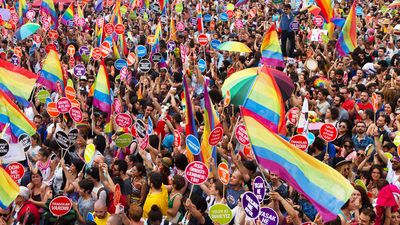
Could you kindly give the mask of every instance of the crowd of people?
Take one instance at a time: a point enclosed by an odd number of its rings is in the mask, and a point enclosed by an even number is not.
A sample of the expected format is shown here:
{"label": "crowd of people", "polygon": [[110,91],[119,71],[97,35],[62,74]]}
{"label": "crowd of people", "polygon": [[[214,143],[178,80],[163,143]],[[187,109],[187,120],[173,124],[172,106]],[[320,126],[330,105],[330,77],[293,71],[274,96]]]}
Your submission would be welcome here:
{"label": "crowd of people", "polygon": [[[227,204],[234,214],[230,224],[262,224],[247,218],[241,202],[241,194],[253,189],[252,181],[258,176],[264,176],[268,191],[261,204],[276,210],[280,223],[297,225],[308,222],[318,224],[373,224],[398,225],[400,221],[399,203],[385,207],[377,206],[377,198],[395,198],[382,190],[393,187],[393,193],[400,194],[400,156],[398,152],[400,119],[400,57],[399,10],[387,8],[388,1],[358,1],[361,11],[357,13],[357,48],[347,56],[339,57],[335,49],[335,40],[340,32],[340,27],[336,27],[332,40],[311,40],[312,32],[318,29],[313,22],[314,16],[306,9],[309,2],[249,1],[234,9],[233,18],[225,21],[219,16],[227,10],[228,1],[167,1],[167,21],[162,21],[159,51],[166,63],[152,63],[150,72],[141,72],[138,68],[139,58],[136,51],[138,45],[147,46],[147,58],[152,53],[147,37],[154,35],[161,14],[144,3],[121,2],[129,9],[122,16],[128,51],[136,54],[125,79],[121,79],[120,72],[114,67],[115,57],[112,53],[104,59],[114,100],[119,102],[120,112],[127,112],[133,118],[151,122],[154,128],[149,135],[149,145],[142,150],[136,137],[126,149],[117,147],[115,140],[125,132],[112,123],[111,133],[107,128],[107,120],[113,121],[117,113],[107,114],[92,106],[91,86],[95,81],[100,62],[80,56],[78,49],[83,46],[90,48],[97,47],[95,31],[97,18],[104,17],[108,22],[113,11],[112,0],[100,11],[95,10],[95,2],[74,2],[82,7],[85,20],[85,26],[67,26],[60,23],[56,29],[59,38],[53,41],[42,27],[36,32],[43,41],[38,43],[31,37],[19,42],[13,38],[15,30],[3,26],[0,49],[1,58],[11,62],[17,46],[22,52],[17,65],[39,74],[46,53],[46,45],[55,43],[66,77],[72,80],[83,115],[82,123],[76,123],[67,115],[51,117],[37,95],[45,87],[37,85],[32,94],[30,107],[20,107],[36,127],[37,133],[31,137],[31,145],[22,164],[26,167],[25,176],[19,181],[20,193],[11,206],[0,210],[0,224],[78,224],[82,225],[187,224],[213,224],[209,214],[210,207],[217,203]],[[292,95],[285,103],[286,111],[295,107],[301,109],[306,98],[309,103],[309,113],[320,122],[310,121],[310,131],[316,138],[307,150],[310,155],[336,169],[353,185],[355,190],[334,221],[324,222],[313,205],[284,180],[257,163],[255,158],[243,153],[233,133],[240,116],[239,107],[224,107],[221,88],[226,78],[242,69],[259,66],[262,55],[260,49],[264,34],[272,24],[276,25],[280,36],[282,53],[285,61],[285,68],[281,68],[296,84]],[[204,92],[208,91],[224,131],[224,135],[217,147],[217,157],[209,159],[209,165],[217,165],[223,161],[229,164],[230,178],[228,186],[220,182],[214,166],[207,181],[201,185],[191,185],[185,178],[184,170],[189,163],[184,140],[179,147],[174,144],[174,132],[179,131],[185,141],[185,116],[182,105],[183,75],[188,81],[193,105],[196,127],[200,138],[204,128]],[[251,48],[251,54],[216,50],[210,43],[214,39],[224,41],[239,41]],[[65,216],[55,217],[49,210],[50,201],[58,196],[67,196],[72,202],[72,209]],[[55,133],[62,130],[66,133],[75,128],[79,130],[76,142],[66,153],[55,141]],[[174,52],[167,47],[171,36],[170,19],[184,24],[184,29],[176,32],[176,46],[186,45],[188,57],[184,63],[178,47]],[[338,137],[328,145],[318,134],[318,129],[311,130],[312,123],[328,123],[337,127]],[[347,18],[352,1],[334,1],[334,14],[336,18]],[[75,65],[80,64],[87,70],[83,76],[75,76],[67,48],[71,45],[75,46]],[[192,19],[198,16],[197,7],[200,2],[203,15],[211,15],[211,21],[203,21],[203,31],[199,32]],[[95,153],[91,163],[85,163],[84,152],[88,144],[95,144]],[[287,121],[287,138],[296,134],[297,127]],[[205,33],[209,41],[205,48],[198,43],[198,35]],[[56,3],[57,14],[61,16],[69,4]],[[207,69],[202,73],[197,63],[201,57],[206,61]],[[18,1],[5,0],[3,6],[17,8]],[[28,6],[36,12],[36,21],[40,21],[39,10],[32,1]],[[117,205],[114,201],[117,183],[122,194]],[[50,98],[56,102],[61,96],[52,90]],[[372,94],[377,97],[378,109],[372,105]],[[179,3],[183,4],[182,12],[176,12],[175,7]],[[291,26],[293,20],[299,23],[298,31]],[[307,64],[310,59],[317,64],[315,68]],[[208,90],[203,89],[207,79],[209,83]]]}

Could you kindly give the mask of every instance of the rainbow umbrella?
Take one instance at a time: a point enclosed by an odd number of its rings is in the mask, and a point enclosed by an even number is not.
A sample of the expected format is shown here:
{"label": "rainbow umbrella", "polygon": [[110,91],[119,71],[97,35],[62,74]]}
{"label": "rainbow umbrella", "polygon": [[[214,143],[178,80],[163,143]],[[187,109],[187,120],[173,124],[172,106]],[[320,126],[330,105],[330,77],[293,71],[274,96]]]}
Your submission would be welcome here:
{"label": "rainbow umbrella", "polygon": [[291,94],[294,89],[294,85],[291,79],[284,73],[278,70],[263,66],[264,67],[255,67],[242,70],[232,74],[225,81],[222,87],[222,92],[224,96],[229,91],[231,98],[230,102],[235,105],[242,105],[247,97],[254,84],[258,80],[259,76],[272,76],[279,89],[284,102],[285,101],[290,98]]}
{"label": "rainbow umbrella", "polygon": [[239,53],[246,52],[252,52],[252,50],[245,44],[240,42],[234,41],[229,41],[222,43],[217,47],[220,50],[222,50],[236,52],[241,52]]}
{"label": "rainbow umbrella", "polygon": [[35,33],[40,27],[40,25],[36,23],[27,23],[22,26],[15,32],[15,36],[18,41],[23,40]]}
{"label": "rainbow umbrella", "polygon": [[388,7],[392,9],[396,8],[400,8],[400,1],[395,1],[391,3],[391,5],[390,3]]}

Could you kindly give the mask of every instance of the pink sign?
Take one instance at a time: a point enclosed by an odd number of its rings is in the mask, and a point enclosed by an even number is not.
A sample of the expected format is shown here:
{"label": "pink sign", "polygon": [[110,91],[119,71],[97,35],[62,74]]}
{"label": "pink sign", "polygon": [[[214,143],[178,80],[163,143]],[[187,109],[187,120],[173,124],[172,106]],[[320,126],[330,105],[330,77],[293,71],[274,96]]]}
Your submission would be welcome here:
{"label": "pink sign", "polygon": [[222,139],[223,135],[223,131],[222,127],[219,126],[215,128],[210,134],[208,141],[211,146],[214,146],[218,144]]}
{"label": "pink sign", "polygon": [[132,118],[128,114],[124,113],[121,113],[117,115],[115,119],[116,124],[122,128],[126,128],[131,126],[132,122]]}
{"label": "pink sign", "polygon": [[57,103],[57,110],[61,113],[68,113],[72,107],[71,103],[69,99],[65,97],[61,98],[60,98]]}
{"label": "pink sign", "polygon": [[77,107],[72,107],[69,112],[72,119],[74,121],[77,123],[81,122],[83,118],[82,111]]}
{"label": "pink sign", "polygon": [[205,182],[208,178],[209,173],[209,169],[207,167],[203,162],[199,161],[193,161],[186,167],[185,172],[185,177],[189,183],[196,185],[199,185]]}
{"label": "pink sign", "polygon": [[321,126],[320,130],[320,134],[323,139],[328,142],[332,142],[333,141],[337,138],[338,134],[338,132],[335,126],[331,124],[325,124]]}
{"label": "pink sign", "polygon": [[235,130],[235,134],[236,138],[239,142],[241,144],[245,146],[250,144],[250,142],[246,129],[247,128],[243,125],[238,125]]}
{"label": "pink sign", "polygon": [[292,144],[303,151],[305,151],[308,147],[309,143],[307,137],[306,137],[302,135],[297,135],[293,136],[290,140],[291,145]]}

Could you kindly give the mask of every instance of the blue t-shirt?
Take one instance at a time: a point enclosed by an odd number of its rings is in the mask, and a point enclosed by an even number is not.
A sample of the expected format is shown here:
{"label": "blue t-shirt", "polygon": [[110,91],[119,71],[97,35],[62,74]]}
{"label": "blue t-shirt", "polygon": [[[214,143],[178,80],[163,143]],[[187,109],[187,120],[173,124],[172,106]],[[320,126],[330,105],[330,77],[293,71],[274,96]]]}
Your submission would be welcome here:
{"label": "blue t-shirt", "polygon": [[229,184],[227,191],[227,195],[226,197],[228,206],[232,209],[237,206],[239,197],[245,192],[243,189],[242,189],[238,191],[232,189]]}

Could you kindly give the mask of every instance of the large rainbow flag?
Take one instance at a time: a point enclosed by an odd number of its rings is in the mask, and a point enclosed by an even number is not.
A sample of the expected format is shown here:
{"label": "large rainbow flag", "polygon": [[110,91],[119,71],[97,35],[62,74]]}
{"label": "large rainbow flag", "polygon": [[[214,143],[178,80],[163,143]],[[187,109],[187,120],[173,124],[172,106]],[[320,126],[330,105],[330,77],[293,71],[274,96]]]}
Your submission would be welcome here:
{"label": "large rainbow flag", "polygon": [[13,101],[1,90],[0,91],[0,130],[3,130],[8,123],[9,125],[8,130],[5,132],[12,131],[10,132],[13,142],[16,142],[21,134],[27,134],[31,137],[36,131],[34,124],[27,118]]}
{"label": "large rainbow flag", "polygon": [[281,49],[281,46],[279,42],[278,34],[277,32],[274,24],[272,24],[272,25],[266,34],[263,40],[261,47],[262,58],[261,63],[265,65],[284,68],[285,66]]}
{"label": "large rainbow flag", "polygon": [[307,198],[319,212],[325,222],[335,219],[341,208],[351,196],[354,189],[348,180],[345,179],[340,173],[289,143],[276,134],[263,124],[264,119],[257,115],[248,112],[245,108],[242,114],[251,143],[252,148],[258,162],[272,172],[277,174],[297,191]]}
{"label": "large rainbow flag", "polygon": [[327,23],[332,22],[330,21],[334,16],[334,9],[333,11],[334,5],[334,0],[315,0],[315,1],[321,10],[321,13]]}
{"label": "large rainbow flag", "polygon": [[108,114],[107,120],[108,122],[111,114],[111,109],[112,101],[110,93],[110,86],[107,72],[105,66],[104,61],[102,61],[99,68],[94,85],[93,104],[96,107],[102,111]]}
{"label": "large rainbow flag", "polygon": [[154,37],[155,35],[155,40],[153,44],[152,45],[151,52],[154,53],[158,52],[159,50],[159,44],[162,33],[161,22],[158,22],[157,26],[156,27],[155,33]]}
{"label": "large rainbow flag", "polygon": [[19,24],[20,25],[22,25],[24,20],[24,18],[28,10],[28,7],[26,3],[26,0],[19,0],[18,8]]}
{"label": "large rainbow flag", "polygon": [[0,89],[12,99],[17,101],[22,104],[26,107],[30,104],[28,100],[30,96],[34,86],[39,76],[21,67],[17,67],[9,62],[0,59]]}
{"label": "large rainbow flag", "polygon": [[336,47],[337,51],[340,56],[345,56],[347,55],[354,50],[357,46],[357,32],[356,9],[357,1],[354,1],[344,25],[336,43]]}
{"label": "large rainbow flag", "polygon": [[61,84],[60,85],[61,91],[63,91],[65,87],[65,81],[64,79],[62,66],[60,62],[58,52],[54,49],[50,49],[43,63],[43,64],[42,68],[40,72],[40,76],[38,80],[38,83],[40,83],[51,90],[55,91],[59,91],[57,87],[57,83]]}
{"label": "large rainbow flag", "polygon": [[9,206],[16,198],[19,194],[20,189],[19,186],[1,166],[0,167],[0,184],[1,182],[0,189],[0,208],[5,209],[7,209]]}
{"label": "large rainbow flag", "polygon": [[[186,134],[184,135],[188,136],[189,134],[194,135],[197,139],[198,137],[197,129],[194,117],[193,105],[192,104],[188,86],[186,78],[186,74],[183,77],[183,91],[184,97],[181,101],[185,100],[185,106],[184,110],[185,116],[185,128]],[[186,148],[186,155],[189,161],[202,161],[202,156],[201,154],[197,155],[193,155],[187,147]]]}
{"label": "large rainbow flag", "polygon": [[217,126],[221,126],[219,119],[211,101],[208,91],[208,80],[205,80],[204,85],[204,115],[203,113],[204,120],[204,127],[202,136],[201,147],[201,153],[203,161],[208,167],[209,168],[211,168],[209,164],[209,158],[212,157],[214,158],[214,162],[217,162],[217,155],[216,148],[210,145],[208,141],[209,137],[211,133]]}

